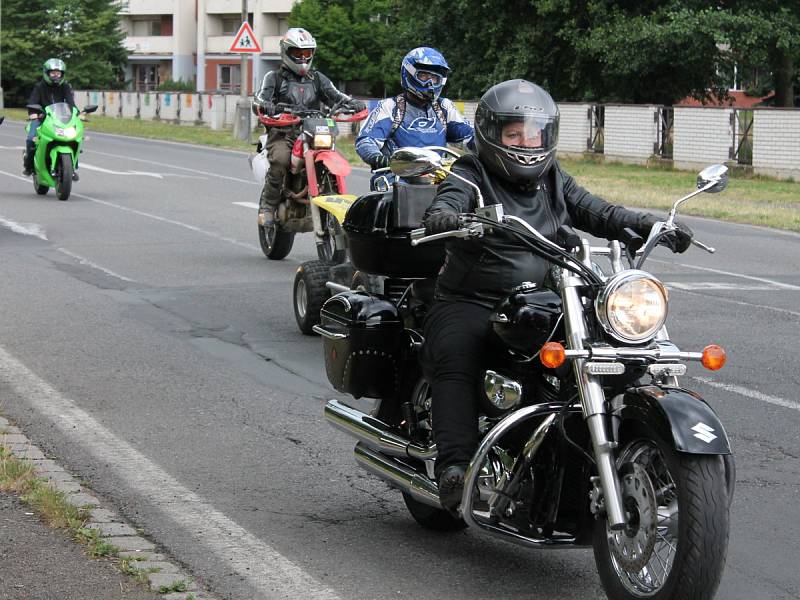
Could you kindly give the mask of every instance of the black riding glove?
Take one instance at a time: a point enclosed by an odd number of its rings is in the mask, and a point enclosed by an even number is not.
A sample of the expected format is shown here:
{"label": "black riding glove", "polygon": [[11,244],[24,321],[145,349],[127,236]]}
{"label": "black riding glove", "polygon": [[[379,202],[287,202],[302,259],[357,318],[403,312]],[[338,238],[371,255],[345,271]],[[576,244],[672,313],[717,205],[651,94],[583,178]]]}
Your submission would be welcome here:
{"label": "black riding glove", "polygon": [[366,105],[363,101],[353,98],[348,101],[348,107],[357,113],[362,111],[366,109]]}
{"label": "black riding glove", "polygon": [[265,101],[260,103],[261,111],[264,115],[271,116],[275,115],[277,111],[274,103],[270,101]]}
{"label": "black riding glove", "polygon": [[674,222],[676,229],[662,236],[658,243],[668,248],[675,253],[683,253],[690,247],[693,234],[692,230],[683,222],[676,220]]}
{"label": "black riding glove", "polygon": [[381,153],[373,156],[369,158],[368,163],[372,169],[372,170],[376,170],[389,167],[389,157]]}
{"label": "black riding glove", "polygon": [[455,230],[459,227],[458,215],[454,213],[444,211],[440,211],[429,214],[425,219],[423,223],[425,227],[425,234],[430,235]]}

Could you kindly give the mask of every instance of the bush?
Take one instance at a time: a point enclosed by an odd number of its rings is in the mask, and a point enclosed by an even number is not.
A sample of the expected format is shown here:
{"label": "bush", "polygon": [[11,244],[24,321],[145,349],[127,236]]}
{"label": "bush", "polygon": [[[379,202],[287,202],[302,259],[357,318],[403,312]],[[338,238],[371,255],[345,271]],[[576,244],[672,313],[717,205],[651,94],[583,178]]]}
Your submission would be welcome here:
{"label": "bush", "polygon": [[192,82],[185,82],[182,80],[175,81],[171,80],[167,80],[156,87],[156,91],[173,91],[178,92],[182,91],[191,92],[195,92],[195,84]]}

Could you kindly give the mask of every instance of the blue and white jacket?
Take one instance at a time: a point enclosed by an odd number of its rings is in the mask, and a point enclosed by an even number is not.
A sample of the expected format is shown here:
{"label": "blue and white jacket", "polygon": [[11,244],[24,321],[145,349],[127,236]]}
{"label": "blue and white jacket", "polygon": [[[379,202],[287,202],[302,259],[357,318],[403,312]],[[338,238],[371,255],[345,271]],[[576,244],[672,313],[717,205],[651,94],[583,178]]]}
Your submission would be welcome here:
{"label": "blue and white jacket", "polygon": [[442,123],[431,103],[422,108],[407,100],[402,123],[392,132],[396,111],[396,97],[382,99],[370,113],[356,138],[355,147],[358,154],[366,163],[371,164],[377,154],[389,156],[396,148],[405,147],[444,146],[448,143],[461,143],[466,145],[472,141],[473,128],[464,118],[451,100],[444,98],[438,100],[445,118],[446,124]]}

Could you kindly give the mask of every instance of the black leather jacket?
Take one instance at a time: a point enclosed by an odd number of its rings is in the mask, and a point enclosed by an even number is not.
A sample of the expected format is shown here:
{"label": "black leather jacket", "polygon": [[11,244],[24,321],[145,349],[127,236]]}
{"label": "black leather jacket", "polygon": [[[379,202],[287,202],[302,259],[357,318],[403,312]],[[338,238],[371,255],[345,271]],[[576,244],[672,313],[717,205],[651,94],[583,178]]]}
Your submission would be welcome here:
{"label": "black leather jacket", "polygon": [[[27,104],[37,104],[44,108],[45,107],[58,102],[66,102],[71,108],[75,107],[74,95],[71,86],[66,82],[59,85],[49,85],[43,80],[39,80],[34,86]],[[37,112],[29,109],[29,114]]]}
{"label": "black leather jacket", "polygon": [[[478,185],[486,205],[501,203],[505,212],[523,219],[553,241],[560,225],[566,224],[600,237],[616,239],[627,226],[646,238],[656,217],[609,203],[583,189],[555,162],[550,171],[529,188],[518,187],[490,174],[475,155],[464,155],[451,167],[455,172]],[[508,294],[512,288],[525,280],[542,284],[549,267],[548,261],[523,248],[508,235],[495,231],[477,240],[449,239],[446,245],[446,260],[440,271],[436,286],[436,299],[446,301],[468,301],[491,307]],[[476,205],[474,189],[451,175],[440,184],[435,200],[426,212],[426,217],[434,212],[445,211],[456,213],[473,212]]]}
{"label": "black leather jacket", "polygon": [[260,91],[254,96],[254,110],[259,105],[267,102],[288,104],[309,109],[320,109],[322,104],[330,106],[342,100],[349,100],[350,96],[342,93],[334,86],[330,79],[318,71],[312,70],[306,75],[302,77],[282,66],[276,71],[271,71],[264,76]]}

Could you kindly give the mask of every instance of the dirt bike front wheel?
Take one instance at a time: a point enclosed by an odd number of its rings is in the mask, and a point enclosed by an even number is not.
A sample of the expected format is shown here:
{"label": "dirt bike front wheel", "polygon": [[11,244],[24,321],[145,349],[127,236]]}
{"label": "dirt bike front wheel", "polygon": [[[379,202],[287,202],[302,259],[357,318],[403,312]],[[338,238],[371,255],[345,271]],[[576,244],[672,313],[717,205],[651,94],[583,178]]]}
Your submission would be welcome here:
{"label": "dirt bike front wheel", "polygon": [[631,600],[645,598],[659,600],[700,600],[712,598],[719,584],[725,563],[729,531],[729,503],[725,464],[722,456],[679,453],[649,430],[642,430],[623,443],[618,462],[625,511],[631,516],[629,526],[621,531],[611,531],[602,517],[596,521],[593,544],[596,563],[603,586],[610,600]]}
{"label": "dirt bike front wheel", "polygon": [[343,230],[337,219],[330,212],[320,209],[322,223],[324,232],[322,238],[317,240],[317,250],[318,256],[321,261],[335,264],[340,264],[346,261],[347,255],[347,249],[337,247],[337,238],[342,241],[343,237]]}
{"label": "dirt bike front wheel", "polygon": [[295,233],[284,231],[279,224],[275,223],[276,224],[265,226],[258,225],[258,231],[260,246],[265,256],[272,260],[280,260],[286,257],[292,249]]}

